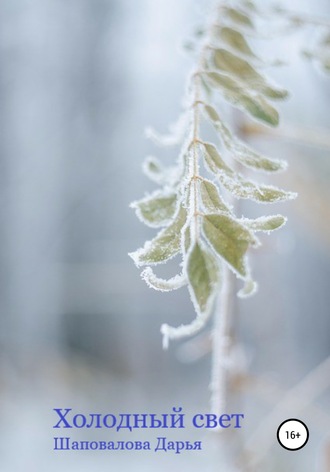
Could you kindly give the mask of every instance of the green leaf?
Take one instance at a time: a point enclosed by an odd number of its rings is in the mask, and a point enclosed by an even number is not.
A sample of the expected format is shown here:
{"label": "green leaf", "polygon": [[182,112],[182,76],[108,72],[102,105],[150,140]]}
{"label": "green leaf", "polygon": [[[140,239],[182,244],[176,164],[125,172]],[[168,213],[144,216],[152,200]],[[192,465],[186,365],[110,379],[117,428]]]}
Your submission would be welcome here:
{"label": "green leaf", "polygon": [[187,166],[188,156],[185,154],[183,154],[181,167],[177,166],[172,166],[164,167],[160,161],[156,158],[152,156],[148,156],[145,160],[143,164],[143,173],[153,181],[160,185],[173,188],[177,187],[181,181],[182,177],[186,170]]}
{"label": "green leaf", "polygon": [[234,8],[224,7],[224,11],[225,11],[227,17],[233,22],[237,24],[242,26],[247,27],[250,29],[254,29],[254,26],[252,21],[250,17],[239,10]]}
{"label": "green leaf", "polygon": [[214,123],[220,122],[221,121],[219,116],[216,110],[212,106],[208,105],[204,105],[204,109],[208,118]]}
{"label": "green leaf", "polygon": [[286,169],[287,165],[285,161],[276,159],[272,159],[259,154],[233,135],[231,132],[220,119],[216,111],[208,105],[203,108],[205,108],[206,115],[211,121],[216,129],[220,133],[220,138],[234,159],[246,167],[261,171],[274,172]]}
{"label": "green leaf", "polygon": [[292,192],[285,191],[273,186],[267,185],[260,185],[254,182],[242,178],[239,174],[234,178],[225,174],[226,173],[220,171],[218,175],[220,181],[225,188],[237,198],[250,199],[260,203],[272,203],[290,200],[296,198],[297,194]]}
{"label": "green leaf", "polygon": [[238,31],[232,28],[228,27],[221,27],[218,31],[218,37],[232,48],[244,55],[255,59],[256,57],[246,40],[244,36]]}
{"label": "green leaf", "polygon": [[204,207],[206,211],[212,213],[221,212],[230,213],[229,209],[219,194],[217,187],[213,183],[205,179],[200,183],[201,199]]}
{"label": "green leaf", "polygon": [[150,156],[148,156],[145,160],[143,164],[143,172],[153,181],[157,183],[160,183],[163,179],[163,169],[162,165],[158,159],[154,157]]}
{"label": "green leaf", "polygon": [[271,99],[283,99],[288,96],[288,92],[285,90],[276,88],[268,83],[265,77],[258,73],[250,63],[244,59],[224,49],[220,48],[213,51],[213,63],[218,69],[235,77],[240,82],[243,87],[260,93]]}
{"label": "green leaf", "polygon": [[191,240],[190,231],[191,231],[189,226],[186,227],[184,231],[184,238],[183,243],[184,251],[186,254],[189,250],[191,244]]}
{"label": "green leaf", "polygon": [[214,249],[230,266],[237,273],[244,278],[247,276],[247,269],[245,259],[245,255],[250,245],[255,245],[256,241],[250,231],[237,221],[228,215],[211,214],[209,215],[205,215],[203,221],[203,230],[206,238]]}
{"label": "green leaf", "polygon": [[233,75],[241,81],[254,84],[254,82],[258,83],[263,82],[263,77],[252,67],[250,63],[236,55],[222,48],[218,48],[213,51],[213,61],[215,66],[222,71],[229,73]]}
{"label": "green leaf", "polygon": [[212,172],[216,174],[219,170],[221,170],[225,171],[228,175],[234,175],[234,171],[227,165],[221,157],[217,149],[213,144],[204,142],[202,144],[206,152],[204,158],[205,156],[206,163],[208,167]]}
{"label": "green leaf", "polygon": [[246,90],[234,79],[228,76],[215,72],[206,72],[205,75],[211,84],[220,89],[224,98],[234,106],[245,109],[250,115],[264,122],[273,126],[278,125],[279,119],[278,113],[261,95],[252,95]]}
{"label": "green leaf", "polygon": [[[236,173],[226,165],[219,155],[217,156],[213,149],[213,155],[215,158],[211,159],[211,155],[206,152],[205,156],[209,169],[216,174],[224,187],[237,198],[250,199],[262,203],[270,203],[284,201],[296,198],[297,194],[292,192],[287,192],[272,186],[264,185],[260,185],[251,181],[244,179],[240,174]],[[217,130],[223,133],[223,125],[220,120],[219,116],[214,108],[206,104],[204,108],[206,115],[214,125]],[[209,145],[212,146],[216,149],[213,145]]]}
{"label": "green leaf", "polygon": [[138,267],[145,265],[154,265],[165,262],[180,252],[181,246],[180,247],[181,239],[181,230],[186,222],[187,214],[186,210],[184,208],[180,207],[178,214],[172,224],[168,228],[161,230],[154,239],[145,243],[144,247],[134,252],[129,254],[132,258]]}
{"label": "green leaf", "polygon": [[[213,150],[212,154],[206,152],[205,157],[207,165],[210,171],[217,175],[224,188],[238,198],[250,199],[260,203],[271,203],[289,200],[296,198],[297,194],[292,192],[288,192],[273,186],[265,185],[260,185],[254,182],[245,179],[238,173],[236,173],[224,163],[219,154],[216,154],[216,150],[215,146],[208,144]],[[215,110],[209,106],[205,106],[205,110],[208,116],[212,116],[214,118],[219,118]],[[214,121],[215,125],[221,121]],[[203,143],[204,146],[208,143]]]}
{"label": "green leaf", "polygon": [[198,313],[204,313],[210,311],[216,295],[219,282],[219,271],[217,262],[213,254],[203,245],[199,242],[196,242],[188,256],[187,267],[187,274],[189,282],[189,288]]}
{"label": "green leaf", "polygon": [[152,227],[158,227],[166,225],[171,221],[175,214],[177,206],[177,195],[174,193],[166,193],[161,191],[157,191],[142,200],[131,203],[131,207],[135,209],[137,215],[141,221]]}
{"label": "green leaf", "polygon": [[286,223],[287,219],[281,215],[273,215],[271,216],[266,216],[258,218],[253,220],[245,219],[242,220],[245,226],[254,231],[261,231],[268,232],[276,230],[282,227]]}
{"label": "green leaf", "polygon": [[[209,82],[214,87],[220,88],[222,91],[227,93],[229,97],[231,96],[237,96],[244,93],[243,89],[237,80],[229,76],[222,73],[216,72],[211,71],[204,74],[206,78]],[[235,100],[238,101],[238,99]]]}
{"label": "green leaf", "polygon": [[243,4],[242,5],[244,8],[253,12],[258,12],[258,10],[254,2],[250,0],[243,0]]}
{"label": "green leaf", "polygon": [[228,149],[231,153],[232,157],[241,164],[248,168],[260,171],[271,172],[275,172],[287,169],[287,165],[286,161],[281,160],[277,159],[272,159],[262,155],[255,151],[238,139],[232,136],[232,140],[226,142],[225,137],[223,140]]}
{"label": "green leaf", "polygon": [[250,96],[247,94],[241,96],[240,101],[243,108],[251,114],[255,118],[273,126],[277,126],[279,123],[279,115],[276,109],[269,104],[263,97],[259,95],[255,96]]}

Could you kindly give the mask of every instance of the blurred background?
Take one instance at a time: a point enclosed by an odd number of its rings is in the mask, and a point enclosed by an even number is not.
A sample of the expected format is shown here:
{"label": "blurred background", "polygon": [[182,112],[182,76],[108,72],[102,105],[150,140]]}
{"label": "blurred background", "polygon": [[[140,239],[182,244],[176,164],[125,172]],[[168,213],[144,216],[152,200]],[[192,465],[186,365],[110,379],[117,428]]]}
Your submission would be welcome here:
{"label": "blurred background", "polygon": [[[199,470],[228,472],[215,436],[192,428],[168,433],[168,439],[203,440],[203,452],[169,453],[109,451],[53,451],[53,426],[57,419],[52,408],[73,408],[76,413],[169,413],[173,406],[182,407],[186,415],[209,412],[210,354],[209,332],[193,341],[171,344],[169,351],[162,351],[160,329],[163,322],[175,325],[190,321],[195,314],[185,289],[165,295],[148,289],[127,253],[141,246],[154,232],[139,222],[128,204],[155,188],[140,171],[144,155],[155,154],[170,164],[175,161],[177,149],[159,150],[144,138],[144,129],[148,124],[163,132],[180,112],[186,77],[193,64],[193,58],[183,53],[180,46],[196,26],[203,24],[210,1],[179,0],[2,0],[0,6],[0,258],[0,410],[0,471],[7,472],[55,471],[76,472],[112,470],[135,471]],[[273,407],[330,355],[329,278],[330,272],[329,175],[329,142],[318,148],[295,141],[255,135],[246,136],[258,150],[289,160],[289,172],[270,181],[299,192],[299,200],[269,208],[244,205],[244,213],[252,216],[281,212],[290,218],[285,229],[263,239],[263,247],[251,255],[254,273],[260,287],[257,296],[236,304],[235,317],[242,373],[238,388],[237,407],[247,415],[244,429],[234,441],[247,443],[251,455],[260,453],[261,441],[266,457],[248,471],[330,471],[328,367],[289,398],[291,402],[270,418]],[[320,74],[310,63],[298,58],[299,39],[305,37],[298,32],[273,42],[270,55],[289,61],[291,66],[268,72],[292,92],[291,100],[280,106],[284,131],[311,128],[329,129],[329,77]],[[279,423],[291,416],[303,419],[310,428],[309,445],[295,454],[280,448],[274,436]],[[161,435],[151,431],[123,432],[79,430],[72,433],[72,440],[152,440]],[[290,7],[321,17],[330,14],[328,0],[292,1]]]}

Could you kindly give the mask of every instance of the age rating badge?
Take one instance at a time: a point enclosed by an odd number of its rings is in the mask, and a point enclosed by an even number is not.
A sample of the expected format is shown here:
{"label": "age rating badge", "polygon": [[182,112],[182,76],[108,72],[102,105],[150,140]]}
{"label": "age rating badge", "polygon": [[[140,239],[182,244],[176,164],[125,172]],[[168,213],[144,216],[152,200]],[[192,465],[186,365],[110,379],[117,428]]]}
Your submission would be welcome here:
{"label": "age rating badge", "polygon": [[308,441],[309,437],[309,431],[307,427],[301,420],[292,418],[286,420],[279,425],[277,432],[277,438],[280,445],[284,448],[291,451],[295,451],[300,449],[304,447]]}

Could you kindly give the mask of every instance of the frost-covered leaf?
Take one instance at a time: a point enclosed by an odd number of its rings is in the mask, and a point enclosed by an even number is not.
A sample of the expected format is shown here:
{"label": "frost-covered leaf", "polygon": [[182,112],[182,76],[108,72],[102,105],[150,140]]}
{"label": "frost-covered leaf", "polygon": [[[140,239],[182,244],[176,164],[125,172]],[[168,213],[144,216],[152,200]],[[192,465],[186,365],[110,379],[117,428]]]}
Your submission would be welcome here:
{"label": "frost-covered leaf", "polygon": [[[206,72],[205,76],[209,82],[214,87],[220,88],[223,92],[227,94],[225,97],[238,97],[245,93],[238,81],[234,78],[219,72],[209,71],[211,72]],[[240,99],[236,98],[236,102]]]}
{"label": "frost-covered leaf", "polygon": [[232,22],[237,24],[238,25],[246,27],[250,29],[254,29],[254,25],[251,19],[248,15],[237,9],[232,8],[228,7],[224,7],[224,12],[225,10],[226,15]]}
{"label": "frost-covered leaf", "polygon": [[279,89],[269,84],[265,77],[260,74],[248,61],[222,48],[213,50],[213,62],[216,67],[217,68],[225,73],[229,74],[237,79],[245,89],[247,88],[251,90],[262,94],[271,99],[283,99],[288,96],[288,92],[283,89]]}
{"label": "frost-covered leaf", "polygon": [[241,104],[243,108],[251,114],[255,118],[273,126],[277,126],[279,123],[279,115],[276,109],[269,104],[262,96],[258,95],[254,96],[246,94],[241,97]]}
{"label": "frost-covered leaf", "polygon": [[201,199],[204,207],[207,212],[212,213],[221,212],[230,213],[229,207],[225,204],[223,200],[219,194],[217,187],[211,182],[209,180],[203,179],[200,184]]}
{"label": "frost-covered leaf", "polygon": [[185,134],[186,130],[189,120],[189,115],[186,113],[182,113],[179,117],[177,121],[173,123],[169,126],[169,134],[163,134],[159,133],[151,127],[147,127],[145,131],[146,137],[152,140],[156,144],[163,146],[171,146],[179,144],[182,140]]}
{"label": "frost-covered leaf", "polygon": [[218,174],[220,181],[225,188],[237,198],[250,199],[260,203],[272,203],[290,200],[296,198],[296,193],[285,191],[273,186],[259,184],[245,179],[238,175],[235,178],[221,171]]}
{"label": "frost-covered leaf", "polygon": [[234,136],[227,127],[223,123],[218,121],[216,124],[216,128],[220,133],[221,138],[224,144],[234,159],[246,167],[261,171],[272,172],[283,170],[287,168],[287,164],[285,161],[277,159],[271,159],[256,152],[243,142]]}
{"label": "frost-covered leaf", "polygon": [[162,182],[164,177],[163,174],[163,167],[159,160],[157,158],[150,156],[148,156],[145,160],[142,167],[145,174],[148,177],[153,181],[157,183],[161,183]]}
{"label": "frost-covered leaf", "polygon": [[279,116],[277,110],[270,105],[261,95],[255,94],[251,94],[239,84],[239,82],[235,79],[226,75],[215,72],[206,72],[205,74],[210,83],[217,87],[222,91],[222,95],[229,103],[246,111],[255,118],[273,126],[277,126],[279,121]]}
{"label": "frost-covered leaf", "polygon": [[219,271],[217,262],[214,255],[203,245],[199,242],[196,242],[188,255],[187,266],[186,270],[189,282],[189,289],[198,313],[202,313],[210,311],[216,294],[219,281]]}
{"label": "frost-covered leaf", "polygon": [[170,166],[165,168],[157,158],[152,156],[148,156],[145,160],[143,164],[143,171],[146,176],[151,180],[156,183],[160,185],[175,188],[178,183],[183,172],[182,168],[178,166]]}
{"label": "frost-covered leaf", "polygon": [[258,288],[258,284],[250,278],[246,280],[243,288],[238,292],[238,296],[241,298],[246,298],[251,296],[256,293],[256,292]]}
{"label": "frost-covered leaf", "polygon": [[256,6],[254,2],[250,0],[243,0],[242,5],[243,8],[249,11],[253,12],[257,12],[259,11]]}
{"label": "frost-covered leaf", "polygon": [[256,57],[246,40],[242,33],[230,27],[221,27],[217,29],[217,35],[219,38],[233,49],[244,55],[254,59],[256,59]]}
{"label": "frost-covered leaf", "polygon": [[268,232],[276,230],[280,228],[285,224],[287,220],[284,216],[280,215],[274,215],[270,216],[264,216],[253,220],[247,219],[243,219],[242,221],[246,227],[248,227],[250,230]]}
{"label": "frost-covered leaf", "polygon": [[187,253],[189,250],[191,243],[191,239],[190,230],[191,232],[190,226],[187,226],[183,231],[183,248],[185,253]]}
{"label": "frost-covered leaf", "polygon": [[219,116],[215,108],[209,105],[205,105],[204,108],[206,114],[209,119],[214,123],[220,122],[221,121]]}
{"label": "frost-covered leaf", "polygon": [[220,135],[220,138],[234,159],[246,167],[261,171],[274,172],[286,169],[287,165],[285,161],[266,157],[253,150],[243,142],[233,135],[225,124],[220,119],[216,111],[213,107],[206,105],[205,108],[206,115],[210,120]]}
{"label": "frost-covered leaf", "polygon": [[196,334],[202,330],[205,326],[213,311],[209,310],[204,312],[199,313],[197,317],[190,323],[185,325],[183,324],[177,327],[170,326],[164,323],[161,327],[161,332],[163,336],[163,348],[167,349],[169,344],[169,340],[180,339],[188,336],[192,336]]}
{"label": "frost-covered leaf", "polygon": [[250,231],[246,229],[243,225],[228,215],[212,214],[208,215],[205,215],[203,221],[203,230],[206,238],[214,249],[230,266],[237,273],[244,278],[248,275],[245,258],[245,255],[250,245],[255,245],[256,241]]}
{"label": "frost-covered leaf", "polygon": [[[296,194],[292,192],[287,192],[274,186],[258,184],[254,182],[244,179],[239,173],[235,173],[222,159],[215,146],[208,143],[202,143],[206,151],[205,157],[209,170],[216,174],[224,187],[237,198],[250,199],[262,203],[270,203],[288,200],[296,198]],[[213,107],[207,105],[204,107],[206,115],[212,122],[216,128],[222,135],[224,131],[224,126],[219,117],[216,111]],[[246,151],[247,158],[258,158],[257,154],[253,155],[253,151],[248,155],[249,149],[243,147],[238,150]],[[240,160],[240,155],[234,156]],[[238,146],[241,144],[238,140]],[[233,146],[235,150],[235,142]]]}
{"label": "frost-covered leaf", "polygon": [[216,174],[219,170],[223,170],[224,171],[229,175],[234,175],[234,173],[232,169],[227,165],[221,157],[217,149],[213,144],[209,143],[203,143],[203,146],[206,152],[204,158],[205,156],[206,163],[210,171],[211,171]]}
{"label": "frost-covered leaf", "polygon": [[216,67],[222,71],[230,74],[234,76],[240,80],[240,81],[253,84],[254,82],[259,83],[264,81],[262,77],[249,62],[225,49],[221,48],[213,49],[213,62]]}
{"label": "frost-covered leaf", "polygon": [[142,222],[152,227],[157,227],[164,226],[170,223],[176,212],[177,204],[177,195],[173,192],[157,191],[152,194],[138,201],[132,203],[131,207],[135,209],[137,215]]}
{"label": "frost-covered leaf", "polygon": [[[217,289],[220,279],[219,270],[219,266],[212,253],[206,248],[204,244],[200,242],[196,242],[190,251],[186,262],[185,271],[187,274],[189,282],[188,287],[198,316],[190,323],[186,325],[181,325],[177,327],[173,327],[166,324],[161,325],[161,332],[163,336],[163,348],[167,349],[170,339],[180,339],[184,337],[194,335],[203,329],[209,318],[212,312],[212,307],[214,299],[217,293]],[[187,247],[190,247],[190,234],[187,227],[184,233],[189,235],[186,241]]]}
{"label": "frost-covered leaf", "polygon": [[168,280],[162,279],[156,276],[153,271],[151,267],[146,267],[141,274],[142,279],[146,282],[149,287],[159,291],[163,291],[166,292],[175,290],[180,288],[187,284],[187,278],[183,274],[177,275]]}
{"label": "frost-covered leaf", "polygon": [[151,140],[156,144],[160,146],[170,146],[178,144],[179,140],[177,136],[170,134],[163,135],[159,133],[154,129],[151,127],[147,127],[145,130],[145,134],[147,138]]}
{"label": "frost-covered leaf", "polygon": [[186,222],[187,214],[186,210],[184,208],[180,207],[178,214],[172,224],[168,227],[159,232],[157,236],[152,240],[145,243],[144,247],[134,252],[129,254],[132,258],[138,267],[145,265],[153,265],[162,263],[173,257],[180,252],[181,234],[181,230]]}

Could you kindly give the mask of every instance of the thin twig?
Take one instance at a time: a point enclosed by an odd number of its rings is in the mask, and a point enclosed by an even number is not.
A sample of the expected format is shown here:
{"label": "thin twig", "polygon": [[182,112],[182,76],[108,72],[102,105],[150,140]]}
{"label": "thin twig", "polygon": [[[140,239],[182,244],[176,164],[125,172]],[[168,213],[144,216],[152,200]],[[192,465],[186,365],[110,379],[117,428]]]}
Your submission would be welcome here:
{"label": "thin twig", "polygon": [[212,355],[212,367],[210,388],[211,392],[211,412],[218,416],[226,412],[227,402],[228,376],[228,368],[230,347],[231,343],[230,332],[230,324],[232,289],[229,270],[227,267],[224,267],[221,293],[218,299],[214,317],[214,327],[212,340],[213,344]]}

